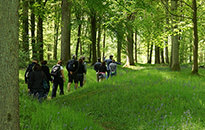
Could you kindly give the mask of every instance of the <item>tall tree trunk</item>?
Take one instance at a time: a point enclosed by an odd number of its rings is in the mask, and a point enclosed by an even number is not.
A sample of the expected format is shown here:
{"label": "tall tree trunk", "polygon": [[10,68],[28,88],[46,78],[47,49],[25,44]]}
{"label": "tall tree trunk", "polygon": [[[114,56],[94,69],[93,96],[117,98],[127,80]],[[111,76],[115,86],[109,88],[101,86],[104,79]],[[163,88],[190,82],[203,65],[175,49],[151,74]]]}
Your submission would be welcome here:
{"label": "tall tree trunk", "polygon": [[3,130],[20,130],[19,108],[19,71],[18,64],[19,40],[19,16],[18,14],[19,0],[6,0],[4,1],[0,1],[1,8],[0,9],[0,14],[1,18],[0,23],[1,27],[0,28],[0,61],[1,65],[0,74],[0,105],[0,129]]}
{"label": "tall tree trunk", "polygon": [[34,6],[35,0],[30,0],[31,12],[31,17],[30,15],[31,19],[30,17],[31,27],[31,37],[32,51],[32,58],[37,59],[37,52],[35,40],[35,7]]}
{"label": "tall tree trunk", "polygon": [[189,52],[189,62],[192,63],[192,59],[193,49],[192,50],[193,46],[193,41],[192,40],[193,34],[191,29],[190,31],[190,35],[189,39],[190,43],[189,50],[190,54]]}
{"label": "tall tree trunk", "polygon": [[133,51],[133,32],[131,31],[128,35],[128,53],[129,61],[130,65],[134,65]]}
{"label": "tall tree trunk", "polygon": [[135,61],[137,64],[137,43],[138,45],[137,40],[137,30],[135,33]]}
{"label": "tall tree trunk", "polygon": [[[129,22],[126,24],[127,28],[127,33],[128,31],[127,38],[127,43],[128,41],[127,46],[127,51],[128,55],[127,53],[129,60],[129,64],[127,65],[134,65],[134,61],[133,50],[133,46],[134,42],[133,37],[133,31],[132,24]],[[128,16],[127,19],[129,21],[132,21],[134,18],[133,14],[132,14]]]}
{"label": "tall tree trunk", "polygon": [[196,0],[192,0],[193,15],[193,20],[192,18],[193,24],[193,31],[194,37],[193,35],[194,40],[193,53],[193,62],[192,73],[194,74],[198,74],[198,36],[197,21],[197,5]]}
{"label": "tall tree trunk", "polygon": [[[106,31],[104,27],[103,41],[103,59],[105,56],[105,48],[106,36]],[[119,58],[118,61],[120,60]]]}
{"label": "tall tree trunk", "polygon": [[172,63],[173,51],[173,50],[172,37],[171,35],[171,51],[170,62],[169,67],[171,68]]}
{"label": "tall tree trunk", "polygon": [[42,20],[41,16],[38,16],[37,31],[37,41],[39,53],[39,58],[38,58],[41,62],[43,59],[43,18]]}
{"label": "tall tree trunk", "polygon": [[96,53],[96,13],[93,9],[92,11],[91,18],[91,32],[92,46],[92,64],[95,64],[97,60]]}
{"label": "tall tree trunk", "polygon": [[[150,51],[150,41],[149,40],[147,41],[147,63],[150,63],[151,64],[151,60],[150,60],[150,57],[153,57],[149,55],[152,53],[152,50]],[[151,45],[151,49],[153,44]],[[150,51],[150,52],[149,52]]]}
{"label": "tall tree trunk", "polygon": [[155,47],[155,64],[160,64],[160,49],[156,44]]}
{"label": "tall tree trunk", "polygon": [[100,58],[101,58],[100,44],[101,38],[101,18],[99,18],[98,27],[98,33],[97,46],[97,55],[98,53],[97,57]]}
{"label": "tall tree trunk", "polygon": [[[85,24],[82,28],[82,35],[83,37],[87,37],[88,31],[89,33],[88,28],[89,30],[88,24]],[[85,42],[83,39],[80,43],[80,54],[83,55],[84,53]],[[89,46],[85,48],[87,49],[85,50],[89,50]]]}
{"label": "tall tree trunk", "polygon": [[120,62],[121,62],[121,53],[122,43],[123,35],[121,30],[118,30],[117,33],[117,61]]}
{"label": "tall tree trunk", "polygon": [[133,49],[133,45],[134,43],[133,38],[133,34],[132,27],[129,25],[127,25],[128,30],[127,41],[128,41],[127,46],[127,51],[128,55],[127,53],[129,60],[129,65],[134,65]]}
{"label": "tall tree trunk", "polygon": [[185,49],[188,49],[186,48],[185,47],[185,43],[182,43],[181,41],[180,54],[180,63],[184,63],[186,55],[185,56],[186,52],[185,54]]}
{"label": "tall tree trunk", "polygon": [[62,0],[62,18],[61,35],[61,58],[64,63],[65,63],[70,59],[71,59],[70,41],[71,35],[71,2],[67,0]]}
{"label": "tall tree trunk", "polygon": [[91,62],[92,56],[92,45],[90,44],[88,45],[89,51],[89,62]]}
{"label": "tall tree trunk", "polygon": [[180,70],[179,57],[179,45],[178,36],[172,36],[172,41],[173,47],[172,52],[173,50],[172,55],[172,60],[171,69],[174,71],[179,71]]}
{"label": "tall tree trunk", "polygon": [[166,45],[165,50],[165,58],[166,56],[165,60],[166,58],[166,63],[169,64],[169,60],[168,49],[168,41],[166,41],[165,44]]}
{"label": "tall tree trunk", "polygon": [[56,60],[57,60],[57,51],[58,41],[59,33],[60,15],[58,11],[57,12],[57,7],[54,9],[56,9],[55,13],[56,19],[54,21],[54,40],[53,55],[53,59]]}
{"label": "tall tree trunk", "polygon": [[[80,44],[80,55],[83,55],[83,42],[85,41],[81,41]],[[83,30],[83,24],[82,27],[82,35],[83,37],[83,32],[84,28]]]}
{"label": "tall tree trunk", "polygon": [[[168,49],[168,36],[167,39],[165,42],[165,51],[166,63],[169,64],[169,60]],[[169,14],[166,8],[166,15],[167,13],[166,18],[166,25],[169,25],[169,15],[167,14]],[[169,6],[168,2],[169,4],[169,0],[166,0],[166,6],[169,7],[168,4]],[[169,30],[167,26],[166,29],[167,33]]]}
{"label": "tall tree trunk", "polygon": [[82,42],[80,42],[80,55],[83,55],[82,48]]}
{"label": "tall tree trunk", "polygon": [[52,48],[51,50],[52,46],[53,45],[49,44],[47,46],[47,59],[50,60],[51,58],[51,54]]}
{"label": "tall tree trunk", "polygon": [[153,43],[151,43],[150,52],[151,53],[147,56],[149,56],[148,63],[151,64],[152,63],[152,59],[153,47]]}
{"label": "tall tree trunk", "polygon": [[164,48],[159,49],[162,51],[160,51],[161,53],[161,63],[165,64],[163,63],[165,63],[164,60]]}
{"label": "tall tree trunk", "polygon": [[37,11],[40,11],[38,15],[37,31],[37,42],[39,49],[38,47],[39,53],[39,59],[41,62],[44,58],[44,53],[43,46],[44,48],[43,43],[43,20],[44,12],[44,8],[46,4],[47,0],[44,0],[46,1],[42,3],[42,0],[39,0],[37,1],[39,5],[41,5],[40,9]]}
{"label": "tall tree trunk", "polygon": [[[80,36],[81,38],[81,29],[82,23],[80,22],[78,26],[78,35],[76,47],[76,57],[78,57],[79,43],[80,45],[81,40]],[[81,16],[77,16],[77,20],[81,21],[79,20],[81,20]],[[78,14],[77,13],[77,15],[78,15]]]}
{"label": "tall tree trunk", "polygon": [[[174,34],[170,37],[172,37],[172,59],[171,64],[172,62],[171,66],[171,70],[175,71],[179,71],[180,70],[179,57],[179,38],[178,34]],[[177,9],[177,5],[178,7],[177,2],[179,0],[171,0],[171,5],[172,11],[176,11]],[[173,25],[177,23],[174,21],[178,20],[173,16],[172,17],[172,23]],[[177,26],[176,24],[173,28],[173,30],[177,28]]]}
{"label": "tall tree trunk", "polygon": [[28,0],[24,0],[23,3],[23,17],[22,15],[23,19],[23,27],[22,34],[23,38],[22,36],[23,44],[23,51],[26,52],[27,52],[27,57],[26,55],[27,60],[26,58],[27,62],[29,59],[29,42],[28,27],[29,23],[28,22]]}

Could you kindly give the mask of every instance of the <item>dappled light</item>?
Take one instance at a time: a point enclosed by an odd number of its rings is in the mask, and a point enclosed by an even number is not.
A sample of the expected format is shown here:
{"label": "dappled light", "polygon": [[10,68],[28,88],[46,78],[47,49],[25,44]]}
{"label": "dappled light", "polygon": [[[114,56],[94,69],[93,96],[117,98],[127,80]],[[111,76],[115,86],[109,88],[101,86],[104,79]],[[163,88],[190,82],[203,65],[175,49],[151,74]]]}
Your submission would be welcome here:
{"label": "dappled light", "polygon": [[[150,129],[154,128],[159,129],[203,129],[204,127],[203,123],[204,117],[202,116],[205,109],[204,89],[203,88],[204,80],[196,76],[194,77],[190,75],[188,70],[182,70],[182,72],[171,72],[167,66],[162,69],[159,69],[155,66],[147,66],[142,69],[138,69],[138,67],[128,68],[119,67],[117,76],[101,82],[96,82],[95,72],[92,68],[88,67],[87,82],[85,86],[74,91],[74,85],[72,85],[71,92],[65,92],[65,95],[59,96],[55,99],[43,101],[43,109],[47,109],[52,108],[52,110],[44,116],[51,116],[53,120],[56,118],[60,120],[64,120],[71,117],[69,114],[74,114],[72,115],[73,124],[83,126],[79,128],[82,128],[85,126],[79,122],[79,117],[84,120],[91,120],[98,123],[93,125],[92,122],[88,123],[88,128],[92,123],[92,127],[99,129]],[[37,118],[39,117],[35,114],[42,111],[42,105],[37,103],[32,105],[41,108],[32,112]],[[58,128],[48,123],[43,124],[39,124],[40,120],[35,122],[41,127]],[[23,101],[30,102],[30,99],[24,94],[25,97],[21,96],[21,102]],[[69,120],[64,124],[71,125],[72,121]],[[24,117],[26,113],[22,112],[22,116]],[[72,126],[65,126],[65,128],[69,128]],[[201,72],[204,76],[205,71]],[[25,109],[21,107],[21,111]],[[99,128],[97,128],[97,124]],[[65,110],[70,109],[72,110]]]}

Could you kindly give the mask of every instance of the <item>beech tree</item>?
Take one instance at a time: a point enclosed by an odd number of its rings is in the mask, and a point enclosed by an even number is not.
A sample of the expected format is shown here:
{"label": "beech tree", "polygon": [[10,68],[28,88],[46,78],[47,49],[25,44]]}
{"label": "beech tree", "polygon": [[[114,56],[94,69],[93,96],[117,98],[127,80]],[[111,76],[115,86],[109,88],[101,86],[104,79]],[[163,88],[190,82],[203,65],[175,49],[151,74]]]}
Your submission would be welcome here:
{"label": "beech tree", "polygon": [[0,3],[1,6],[0,11],[0,26],[1,24],[0,31],[0,53],[1,51],[0,60],[1,64],[0,75],[0,96],[0,118],[0,129],[3,130],[19,130],[20,128],[19,113],[19,91],[18,93],[19,87],[19,73],[18,62],[19,36],[18,38],[19,30],[19,18],[18,14],[19,0],[9,0],[3,1],[1,0]]}
{"label": "beech tree", "polygon": [[62,19],[61,23],[62,21],[61,30],[61,58],[64,63],[68,61],[71,57],[70,38],[71,40],[71,3],[72,5],[71,1],[66,0],[62,0]]}
{"label": "beech tree", "polygon": [[197,21],[197,5],[196,0],[192,0],[193,18],[192,16],[193,26],[193,31],[194,37],[193,35],[194,40],[193,51],[193,60],[194,64],[193,62],[192,73],[194,74],[198,74],[198,36]]}
{"label": "beech tree", "polygon": [[26,60],[30,59],[29,58],[29,37],[28,30],[29,32],[29,28],[28,24],[29,26],[28,19],[28,0],[24,0],[23,3],[23,13],[22,18],[23,24],[22,37],[23,49],[25,53],[26,51],[27,55],[26,54],[27,58],[26,56],[27,59]]}
{"label": "beech tree", "polygon": [[[175,32],[173,35],[172,33],[171,40],[172,38],[171,42],[172,40],[171,57],[171,65],[170,63],[171,70],[175,71],[179,71],[180,70],[179,55],[179,37],[177,33]],[[176,12],[177,10],[178,4],[178,0],[171,0],[171,8],[173,12]],[[173,32],[177,29],[177,25],[175,25],[177,20],[176,16],[173,16],[172,14],[172,19],[173,29],[172,27]]]}
{"label": "beech tree", "polygon": [[38,59],[37,58],[37,47],[35,37],[35,20],[36,22],[35,17],[35,7],[34,6],[35,0],[30,0],[30,8],[31,12],[30,19],[30,24],[31,38],[32,52],[32,58]]}
{"label": "beech tree", "polygon": [[47,2],[47,0],[44,1],[44,2],[41,0],[37,0],[37,2],[39,5],[37,9],[38,10],[38,14],[37,29],[37,41],[39,53],[39,59],[41,62],[44,58],[44,53],[43,46],[44,48],[43,43],[43,28],[44,12],[45,12],[44,9]]}

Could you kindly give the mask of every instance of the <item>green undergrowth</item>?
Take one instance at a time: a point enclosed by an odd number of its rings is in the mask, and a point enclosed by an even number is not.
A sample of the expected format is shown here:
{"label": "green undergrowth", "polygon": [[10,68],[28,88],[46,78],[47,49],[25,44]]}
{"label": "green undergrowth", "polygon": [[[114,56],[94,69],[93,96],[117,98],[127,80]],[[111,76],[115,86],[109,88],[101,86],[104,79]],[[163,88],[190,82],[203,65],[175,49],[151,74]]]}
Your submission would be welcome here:
{"label": "green undergrowth", "polygon": [[85,86],[76,90],[73,89],[74,85],[72,84],[72,91],[68,93],[66,90],[67,80],[65,84],[65,95],[61,96],[58,93],[56,98],[51,100],[46,100],[41,104],[26,95],[26,87],[23,83],[22,77],[23,71],[20,71],[20,85],[21,89],[20,102],[21,128],[36,129],[56,129],[60,130],[69,129],[89,130],[87,129],[97,130],[101,129],[116,130],[164,129],[194,129],[198,130],[205,129],[205,73],[204,69],[199,69],[200,76],[191,75],[191,71],[190,67],[182,67],[181,72],[171,72],[167,66],[148,66],[138,65],[131,68],[124,68],[118,67],[117,76],[99,83],[96,82],[96,78],[94,70],[92,68],[88,68],[87,81]]}
{"label": "green undergrowth", "polygon": [[22,94],[21,96],[20,103],[20,125],[22,130],[95,130],[101,130],[102,128],[97,124],[87,117],[86,116],[85,114],[81,112],[77,112],[68,106],[66,107],[62,107],[56,104],[49,102],[44,101],[43,103],[39,103],[35,98],[30,97],[26,94]]}

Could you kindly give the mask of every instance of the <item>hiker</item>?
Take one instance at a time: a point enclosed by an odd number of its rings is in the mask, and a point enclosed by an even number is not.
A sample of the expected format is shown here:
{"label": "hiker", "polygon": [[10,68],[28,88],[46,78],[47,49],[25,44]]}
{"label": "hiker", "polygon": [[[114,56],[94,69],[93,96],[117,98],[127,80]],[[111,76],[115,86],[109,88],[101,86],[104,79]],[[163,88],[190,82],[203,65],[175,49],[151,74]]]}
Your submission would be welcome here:
{"label": "hiker", "polygon": [[109,59],[107,59],[103,60],[107,63],[107,75],[106,79],[108,79],[110,74],[110,70],[109,66],[111,62],[112,64],[113,55],[111,55],[110,54]]}
{"label": "hiker", "polygon": [[83,85],[84,74],[86,73],[85,67],[83,63],[83,59],[81,57],[78,62],[78,71],[77,72],[78,82],[80,82],[80,87],[83,87],[84,83]]}
{"label": "hiker", "polygon": [[116,75],[117,74],[116,70],[117,68],[117,64],[121,65],[120,64],[122,63],[116,62],[114,61],[116,60],[112,60],[112,64],[111,62],[109,66],[110,70],[110,75],[111,77]]}
{"label": "hiker", "polygon": [[53,78],[53,83],[52,94],[52,98],[56,97],[56,92],[59,84],[60,88],[60,95],[64,95],[64,91],[63,88],[65,80],[64,75],[62,64],[62,62],[63,61],[59,60],[56,65],[54,65],[52,69],[51,74]]}
{"label": "hiker", "polygon": [[45,90],[43,86],[43,82],[44,78],[46,81],[46,76],[44,72],[41,69],[41,67],[37,62],[34,66],[33,70],[30,74],[29,78],[28,83],[29,94],[35,96],[33,97],[37,97],[39,100],[40,102],[41,100],[45,95],[43,94],[45,94]]}
{"label": "hiker", "polygon": [[81,57],[83,61],[85,72],[84,74],[83,72],[83,85],[85,85],[86,81],[86,77],[87,69],[87,65],[85,61],[85,56]]}
{"label": "hiker", "polygon": [[45,91],[46,95],[48,95],[50,89],[50,85],[49,81],[53,81],[52,80],[50,73],[49,67],[47,65],[47,61],[45,60],[41,62],[41,68],[44,73],[45,73],[47,81],[46,79],[48,86],[48,87]]}
{"label": "hiker", "polygon": [[101,81],[105,79],[106,77],[106,71],[108,73],[105,61],[103,61],[99,68],[98,72],[99,74],[98,73],[99,78],[98,76],[99,80],[100,81]]}
{"label": "hiker", "polygon": [[77,80],[78,76],[77,78],[78,65],[78,61],[76,59],[76,55],[73,55],[72,59],[68,61],[67,66],[66,64],[66,68],[68,72],[68,78],[69,80],[67,86],[68,91],[70,91],[70,87],[73,81],[74,81],[75,85],[74,89],[75,88],[76,90],[78,86],[77,82],[78,84],[78,78]]}
{"label": "hiker", "polygon": [[31,64],[29,64],[27,68],[24,76],[25,78],[25,82],[27,85],[29,78],[30,74],[33,70],[33,68],[35,65],[36,64],[39,62],[35,59],[33,59]]}
{"label": "hiker", "polygon": [[98,81],[99,83],[99,69],[101,65],[101,59],[99,57],[97,61],[94,65],[94,69],[96,72],[97,83]]}

